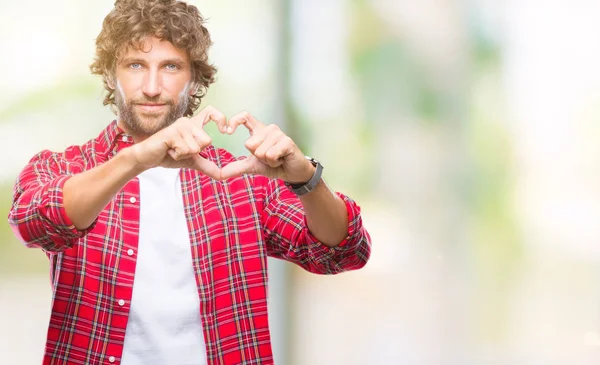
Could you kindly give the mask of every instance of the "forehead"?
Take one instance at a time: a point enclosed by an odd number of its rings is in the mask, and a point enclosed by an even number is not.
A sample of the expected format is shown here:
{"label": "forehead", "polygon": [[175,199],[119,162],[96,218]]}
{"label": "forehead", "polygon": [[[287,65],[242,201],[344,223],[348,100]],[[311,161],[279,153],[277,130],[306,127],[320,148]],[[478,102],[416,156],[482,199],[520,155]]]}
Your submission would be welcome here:
{"label": "forehead", "polygon": [[189,64],[189,56],[186,50],[178,48],[169,41],[160,39],[155,37],[145,37],[140,43],[133,46],[128,46],[122,53],[119,62],[123,61],[125,59],[129,59],[133,58],[138,59],[145,60],[149,62],[160,62],[166,60],[178,59]]}

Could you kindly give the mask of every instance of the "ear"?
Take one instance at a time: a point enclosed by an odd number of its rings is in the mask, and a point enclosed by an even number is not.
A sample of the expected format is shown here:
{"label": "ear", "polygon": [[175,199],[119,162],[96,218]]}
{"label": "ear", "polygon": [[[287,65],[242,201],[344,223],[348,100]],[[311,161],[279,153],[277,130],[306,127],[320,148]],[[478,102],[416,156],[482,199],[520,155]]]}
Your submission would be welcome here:
{"label": "ear", "polygon": [[116,88],[115,85],[114,78],[110,76],[105,76],[106,83],[109,88],[113,90],[117,89]]}
{"label": "ear", "polygon": [[189,92],[190,96],[192,96],[198,93],[199,89],[199,85],[195,84],[197,83],[192,83],[191,88],[190,86]]}

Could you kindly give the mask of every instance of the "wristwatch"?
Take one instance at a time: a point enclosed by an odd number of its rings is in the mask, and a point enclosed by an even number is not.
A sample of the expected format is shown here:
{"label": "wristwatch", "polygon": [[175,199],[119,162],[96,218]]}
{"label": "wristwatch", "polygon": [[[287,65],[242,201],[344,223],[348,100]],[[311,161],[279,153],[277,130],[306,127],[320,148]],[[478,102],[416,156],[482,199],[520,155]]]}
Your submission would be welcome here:
{"label": "wristwatch", "polygon": [[284,182],[287,187],[294,193],[298,196],[300,196],[308,193],[315,189],[315,188],[321,179],[322,174],[323,170],[323,167],[320,162],[313,158],[308,156],[305,156],[307,160],[309,160],[314,167],[316,168],[314,173],[310,180],[305,183],[293,184],[286,182]]}

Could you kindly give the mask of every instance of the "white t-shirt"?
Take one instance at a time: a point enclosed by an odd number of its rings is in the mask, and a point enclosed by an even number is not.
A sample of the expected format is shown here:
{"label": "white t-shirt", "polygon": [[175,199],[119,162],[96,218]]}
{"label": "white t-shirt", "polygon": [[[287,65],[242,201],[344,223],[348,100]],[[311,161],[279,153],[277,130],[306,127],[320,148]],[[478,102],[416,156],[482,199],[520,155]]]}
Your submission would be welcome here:
{"label": "white t-shirt", "polygon": [[207,364],[206,351],[201,322],[199,298],[193,266],[189,236],[184,210],[179,169],[169,169],[157,167],[146,171],[139,175],[140,191],[140,219],[138,252],[130,312],[127,325],[121,365],[161,365],[165,364],[200,365]]}

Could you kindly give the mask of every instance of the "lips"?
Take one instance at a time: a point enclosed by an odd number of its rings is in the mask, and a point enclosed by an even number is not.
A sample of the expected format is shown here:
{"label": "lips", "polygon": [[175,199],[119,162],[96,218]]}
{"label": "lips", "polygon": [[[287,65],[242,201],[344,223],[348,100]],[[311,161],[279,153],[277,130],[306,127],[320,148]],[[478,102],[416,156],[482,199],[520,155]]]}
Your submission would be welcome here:
{"label": "lips", "polygon": [[160,111],[167,106],[165,105],[167,104],[157,104],[148,103],[144,104],[136,104],[136,108],[137,106],[140,110],[148,112],[156,112]]}

